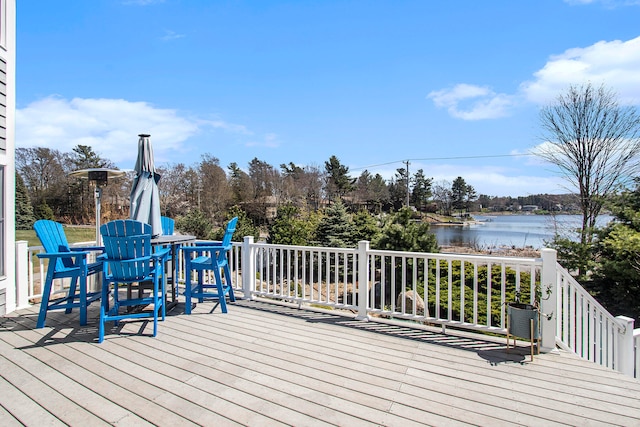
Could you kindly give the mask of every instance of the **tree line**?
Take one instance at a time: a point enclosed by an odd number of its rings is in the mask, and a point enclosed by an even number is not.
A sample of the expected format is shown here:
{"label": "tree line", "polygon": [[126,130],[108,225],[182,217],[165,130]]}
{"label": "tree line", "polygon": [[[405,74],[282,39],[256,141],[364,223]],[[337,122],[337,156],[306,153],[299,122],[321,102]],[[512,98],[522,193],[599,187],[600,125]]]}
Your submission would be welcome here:
{"label": "tree line", "polygon": [[[432,178],[427,178],[421,169],[410,175],[405,168],[398,168],[394,177],[387,181],[379,174],[373,174],[366,170],[356,177],[351,176],[349,169],[335,156],[331,156],[324,164],[323,168],[313,165],[301,166],[293,163],[281,164],[278,168],[257,158],[250,161],[245,171],[235,162],[228,165],[225,170],[214,156],[205,154],[197,164],[187,165],[182,163],[157,167],[162,214],[174,218],[184,217],[197,210],[212,223],[219,223],[234,206],[241,209],[255,227],[267,227],[280,207],[288,204],[302,210],[319,211],[336,202],[340,202],[351,212],[364,210],[372,214],[395,212],[409,204],[416,211],[439,212],[446,215],[471,209],[478,198],[473,188],[461,176],[452,182],[444,181],[434,183]],[[69,153],[45,147],[21,148],[16,149],[16,166],[19,183],[23,184],[35,218],[51,218],[72,224],[92,223],[95,213],[92,182],[69,176],[75,170],[91,168],[115,168],[113,162],[98,155],[90,146],[78,145]],[[112,180],[103,188],[102,211],[106,221],[128,215],[129,198],[134,172],[130,172],[125,177]],[[20,220],[20,227],[29,227],[28,221]]]}
{"label": "tree line", "polygon": [[[198,163],[190,165],[180,164],[158,166],[157,171],[161,177],[159,184],[162,214],[174,218],[185,216],[196,209],[213,224],[219,223],[232,206],[240,207],[255,227],[267,227],[280,206],[291,205],[304,209],[317,211],[339,200],[353,213],[363,209],[372,214],[395,212],[410,205],[417,212],[439,213],[447,216],[478,210],[503,211],[515,211],[524,205],[538,205],[544,211],[558,210],[558,206],[573,206],[574,195],[541,195],[514,197],[478,195],[473,187],[460,176],[452,182],[445,180],[435,182],[420,169],[410,175],[406,168],[398,168],[390,181],[365,169],[357,178],[351,175],[348,168],[334,155],[327,160],[322,168],[316,165],[299,166],[293,163],[281,164],[278,168],[257,158],[252,159],[245,170],[234,162],[223,168],[217,158],[205,153]],[[89,224],[95,219],[93,186],[91,182],[68,176],[75,170],[91,168],[115,168],[113,162],[98,155],[90,146],[78,145],[69,153],[44,147],[18,148],[16,152],[16,167],[19,181],[24,184],[35,218],[54,218],[69,224]],[[128,216],[130,190],[135,173],[130,172],[123,178],[113,180],[103,189],[102,212],[106,220]],[[20,220],[21,227],[29,228],[28,221]]]}

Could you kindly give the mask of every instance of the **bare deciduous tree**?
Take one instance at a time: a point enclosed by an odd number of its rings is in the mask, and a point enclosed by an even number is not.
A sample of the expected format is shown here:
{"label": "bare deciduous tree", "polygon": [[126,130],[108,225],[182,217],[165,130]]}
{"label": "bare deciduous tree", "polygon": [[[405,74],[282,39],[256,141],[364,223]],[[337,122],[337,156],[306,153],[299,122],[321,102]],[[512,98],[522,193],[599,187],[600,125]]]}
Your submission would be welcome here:
{"label": "bare deciduous tree", "polygon": [[557,166],[573,188],[577,189],[582,216],[582,227],[580,233],[580,241],[584,244],[591,243],[593,236],[593,229],[606,197],[614,193],[619,187],[627,184],[638,172],[637,156],[640,152],[640,140],[637,135],[640,130],[640,117],[633,106],[619,106],[616,94],[602,85],[596,89],[589,83],[582,85],[570,86],[566,93],[559,95],[555,102],[541,109],[540,117],[545,143],[537,153],[540,157]]}
{"label": "bare deciduous tree", "polygon": [[437,182],[433,184],[433,200],[437,203],[440,213],[446,215],[450,215],[452,207],[452,190],[451,192],[452,183],[446,180],[442,180]]}

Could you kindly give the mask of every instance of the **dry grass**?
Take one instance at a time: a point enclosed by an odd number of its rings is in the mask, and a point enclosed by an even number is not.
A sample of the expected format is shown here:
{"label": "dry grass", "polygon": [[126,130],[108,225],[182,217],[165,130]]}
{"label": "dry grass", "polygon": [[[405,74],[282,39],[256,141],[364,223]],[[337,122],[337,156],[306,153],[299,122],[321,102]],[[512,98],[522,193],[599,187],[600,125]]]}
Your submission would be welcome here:
{"label": "dry grass", "polygon": [[[70,244],[81,242],[95,241],[95,228],[92,226],[65,226],[65,233]],[[16,230],[16,241],[26,240],[29,247],[42,245],[41,244],[33,229],[29,230]]]}
{"label": "dry grass", "polygon": [[520,248],[507,246],[487,248],[475,248],[460,246],[441,246],[440,251],[443,253],[464,254],[481,255],[490,255],[514,257],[540,258],[540,251],[532,248],[526,247]]}

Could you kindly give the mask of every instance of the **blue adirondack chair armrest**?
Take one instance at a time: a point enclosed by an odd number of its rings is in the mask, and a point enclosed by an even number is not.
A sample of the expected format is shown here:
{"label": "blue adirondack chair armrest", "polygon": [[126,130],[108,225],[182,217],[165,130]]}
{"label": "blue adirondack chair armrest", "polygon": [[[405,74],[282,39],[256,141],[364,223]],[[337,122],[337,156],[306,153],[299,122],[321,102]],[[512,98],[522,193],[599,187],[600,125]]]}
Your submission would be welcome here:
{"label": "blue adirondack chair armrest", "polygon": [[40,253],[36,254],[38,258],[75,258],[82,257],[86,258],[91,252],[85,251],[74,251],[72,252],[54,252]]}
{"label": "blue adirondack chair armrest", "polygon": [[222,245],[222,241],[198,241],[194,244],[197,246],[220,246]]}
{"label": "blue adirondack chair armrest", "polygon": [[[145,256],[141,257],[127,259],[115,259],[105,258],[104,260],[105,266],[109,266],[109,264],[124,265],[124,266],[132,264],[137,265],[141,263],[148,263],[153,256]],[[148,277],[147,275],[142,273],[138,270],[137,270],[140,274],[137,276],[132,275],[130,276],[127,274],[126,280],[130,282],[144,279]],[[122,279],[122,277],[118,277],[118,275],[112,271],[107,274],[105,270],[106,277],[110,279],[116,278]],[[117,271],[127,271],[127,267],[120,267]]]}
{"label": "blue adirondack chair armrest", "polygon": [[227,247],[220,245],[199,245],[195,246],[184,246],[180,249],[186,252],[198,252],[196,253],[207,251],[212,251],[229,250],[231,249],[231,245],[227,246]]}
{"label": "blue adirondack chair armrest", "polygon": [[84,246],[80,247],[69,247],[70,251],[75,251],[73,252],[80,251],[99,251],[104,253],[105,249],[104,246]]}
{"label": "blue adirondack chair armrest", "polygon": [[139,263],[144,261],[148,262],[151,258],[153,256],[145,256],[141,257],[126,259],[117,259],[105,258],[102,260],[106,263],[119,264],[126,264]]}
{"label": "blue adirondack chair armrest", "polygon": [[195,252],[197,257],[201,255],[205,252],[211,252],[212,257],[216,258],[219,252],[225,252],[231,249],[231,245],[225,247],[221,245],[216,245],[214,246],[193,246],[183,247],[182,249],[187,257],[191,253]]}
{"label": "blue adirondack chair armrest", "polygon": [[168,257],[171,251],[171,248],[165,247],[167,248],[160,247],[155,250],[152,254],[152,258],[163,261],[165,261]]}
{"label": "blue adirondack chair armrest", "polygon": [[[92,252],[84,251],[75,251],[73,252],[54,252],[42,253],[36,254],[38,258],[45,259],[55,260],[58,258],[73,258],[75,266],[78,262],[77,258],[87,259],[87,256]],[[96,262],[91,263],[87,263],[87,268],[90,270],[95,270],[96,267],[101,265],[103,261],[101,256],[96,257]]]}

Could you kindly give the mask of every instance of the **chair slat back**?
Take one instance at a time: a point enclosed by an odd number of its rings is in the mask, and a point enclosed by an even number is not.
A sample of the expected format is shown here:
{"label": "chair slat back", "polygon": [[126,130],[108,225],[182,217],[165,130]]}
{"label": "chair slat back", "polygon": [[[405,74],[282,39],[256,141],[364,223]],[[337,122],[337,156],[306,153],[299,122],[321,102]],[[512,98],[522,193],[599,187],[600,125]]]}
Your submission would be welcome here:
{"label": "chair slat back", "polygon": [[130,220],[117,220],[104,224],[100,228],[110,270],[115,280],[128,281],[135,281],[149,275],[151,268],[151,226],[140,221]]}
{"label": "chair slat back", "polygon": [[153,228],[149,224],[130,219],[124,220],[114,220],[102,225],[100,229],[102,236],[113,236],[117,237],[122,236],[142,234],[151,234]]}
{"label": "chair slat back", "polygon": [[228,222],[223,239],[222,240],[222,244],[223,246],[227,246],[231,244],[231,240],[234,232],[235,232],[238,219],[238,217],[234,217]]}
{"label": "chair slat back", "polygon": [[[66,252],[70,252],[68,241],[62,224],[54,221],[41,219],[35,222],[34,227],[35,232],[41,243],[47,253]],[[58,258],[56,262],[55,270],[58,271],[68,268],[74,267],[73,258]]]}
{"label": "chair slat back", "polygon": [[226,259],[226,251],[231,250],[231,241],[237,225],[238,217],[235,217],[228,221],[226,228],[224,236],[223,235],[222,246],[226,249],[223,251],[218,251],[217,256],[218,262],[222,261]]}
{"label": "chair slat back", "polygon": [[165,235],[173,235],[174,233],[175,222],[174,219],[165,216],[161,216],[162,234]]}

